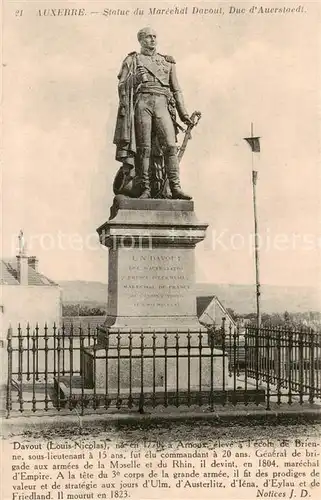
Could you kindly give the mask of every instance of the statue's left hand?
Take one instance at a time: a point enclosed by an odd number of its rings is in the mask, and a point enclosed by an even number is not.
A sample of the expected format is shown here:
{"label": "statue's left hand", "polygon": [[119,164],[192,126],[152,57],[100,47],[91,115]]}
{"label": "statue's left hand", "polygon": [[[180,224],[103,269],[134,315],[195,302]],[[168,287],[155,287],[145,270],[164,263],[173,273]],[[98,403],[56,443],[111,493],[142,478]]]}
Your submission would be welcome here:
{"label": "statue's left hand", "polygon": [[193,126],[194,124],[192,120],[190,119],[189,115],[184,115],[184,117],[182,119],[183,123],[187,125],[187,126],[191,125]]}

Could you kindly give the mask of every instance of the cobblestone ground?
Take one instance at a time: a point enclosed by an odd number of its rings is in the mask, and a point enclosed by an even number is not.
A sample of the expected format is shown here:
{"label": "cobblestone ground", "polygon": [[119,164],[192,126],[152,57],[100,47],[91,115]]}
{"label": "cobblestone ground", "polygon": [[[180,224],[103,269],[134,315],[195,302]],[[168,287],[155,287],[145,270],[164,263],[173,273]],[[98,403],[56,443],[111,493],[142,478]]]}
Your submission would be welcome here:
{"label": "cobblestone ground", "polygon": [[5,434],[7,438],[19,436],[32,439],[52,439],[88,437],[97,437],[113,441],[123,440],[139,442],[149,440],[157,441],[165,446],[167,442],[180,440],[201,441],[207,439],[236,440],[249,438],[254,439],[273,438],[277,439],[309,436],[321,440],[321,420],[316,422],[305,422],[303,417],[290,422],[290,424],[285,416],[280,423],[274,423],[268,422],[263,419],[250,421],[239,418],[234,418],[230,422],[210,421],[195,421],[191,419],[180,422],[168,420],[155,422],[146,420],[138,422],[116,421],[112,423],[102,420],[98,421],[94,419],[77,424],[57,419],[53,422],[41,424],[41,420],[33,425],[27,428],[12,425]]}

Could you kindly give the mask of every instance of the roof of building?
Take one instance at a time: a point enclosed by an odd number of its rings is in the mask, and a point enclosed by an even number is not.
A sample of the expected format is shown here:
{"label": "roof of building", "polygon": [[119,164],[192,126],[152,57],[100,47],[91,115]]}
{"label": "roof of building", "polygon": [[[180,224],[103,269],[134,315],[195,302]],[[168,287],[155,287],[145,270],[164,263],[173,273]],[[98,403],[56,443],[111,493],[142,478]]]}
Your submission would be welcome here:
{"label": "roof of building", "polygon": [[204,312],[215,297],[216,296],[199,296],[197,297],[196,297],[197,317],[199,318]]}
{"label": "roof of building", "polygon": [[204,313],[208,307],[212,302],[214,300],[227,317],[234,323],[236,323],[235,322],[231,315],[227,310],[226,308],[218,298],[215,294],[211,296],[200,296],[196,297],[197,315],[199,319]]}
{"label": "roof of building", "polygon": [[[16,259],[0,259],[0,284],[7,285],[19,285],[17,263]],[[28,265],[28,285],[47,286],[58,286],[58,284],[48,278],[34,269],[34,268]]]}

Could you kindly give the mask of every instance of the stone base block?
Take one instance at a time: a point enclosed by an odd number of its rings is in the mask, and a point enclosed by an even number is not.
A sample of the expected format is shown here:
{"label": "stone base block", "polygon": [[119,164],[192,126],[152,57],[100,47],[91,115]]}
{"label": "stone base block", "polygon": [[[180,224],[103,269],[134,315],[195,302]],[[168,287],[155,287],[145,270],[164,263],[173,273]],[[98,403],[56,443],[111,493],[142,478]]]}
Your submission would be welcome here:
{"label": "stone base block", "polygon": [[237,380],[237,389],[228,387],[225,389],[213,387],[214,388],[204,388],[201,392],[197,389],[185,390],[179,390],[178,392],[174,389],[155,388],[155,391],[148,391],[144,390],[143,395],[140,389],[129,391],[129,389],[117,390],[108,390],[108,395],[103,387],[99,389],[85,388],[82,385],[83,381],[81,376],[73,376],[71,380],[69,376],[55,378],[55,392],[60,395],[60,408],[66,408],[73,409],[78,405],[89,411],[101,409],[105,411],[109,410],[112,412],[122,410],[128,411],[131,410],[136,411],[146,407],[171,407],[171,412],[175,406],[177,411],[186,411],[186,407],[201,406],[207,406],[211,404],[220,405],[243,403],[247,404],[254,403],[257,405],[265,403],[265,389],[260,386],[259,389],[248,387],[245,391],[244,382]]}
{"label": "stone base block", "polygon": [[219,349],[202,348],[202,358],[199,354],[199,349],[195,347],[190,349],[180,349],[178,358],[176,348],[170,348],[166,350],[166,357],[164,348],[154,353],[153,349],[145,348],[143,357],[139,354],[139,349],[120,349],[112,348],[108,349],[108,356],[105,348],[99,349],[85,349],[83,356],[83,363],[85,386],[91,388],[95,385],[97,389],[117,390],[130,389],[143,389],[145,393],[155,389],[182,390],[212,388],[229,388],[228,359]]}

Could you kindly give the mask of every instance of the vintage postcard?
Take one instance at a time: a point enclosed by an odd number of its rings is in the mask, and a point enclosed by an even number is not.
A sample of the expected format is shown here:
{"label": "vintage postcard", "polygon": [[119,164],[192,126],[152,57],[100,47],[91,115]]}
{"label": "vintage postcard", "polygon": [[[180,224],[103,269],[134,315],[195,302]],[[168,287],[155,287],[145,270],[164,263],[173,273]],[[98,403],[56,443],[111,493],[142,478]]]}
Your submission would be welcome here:
{"label": "vintage postcard", "polygon": [[105,0],[2,0],[1,120],[2,194],[0,326],[1,374],[1,500],[176,499],[315,499],[320,497],[321,320],[320,197],[320,6],[318,2],[113,1]]}

